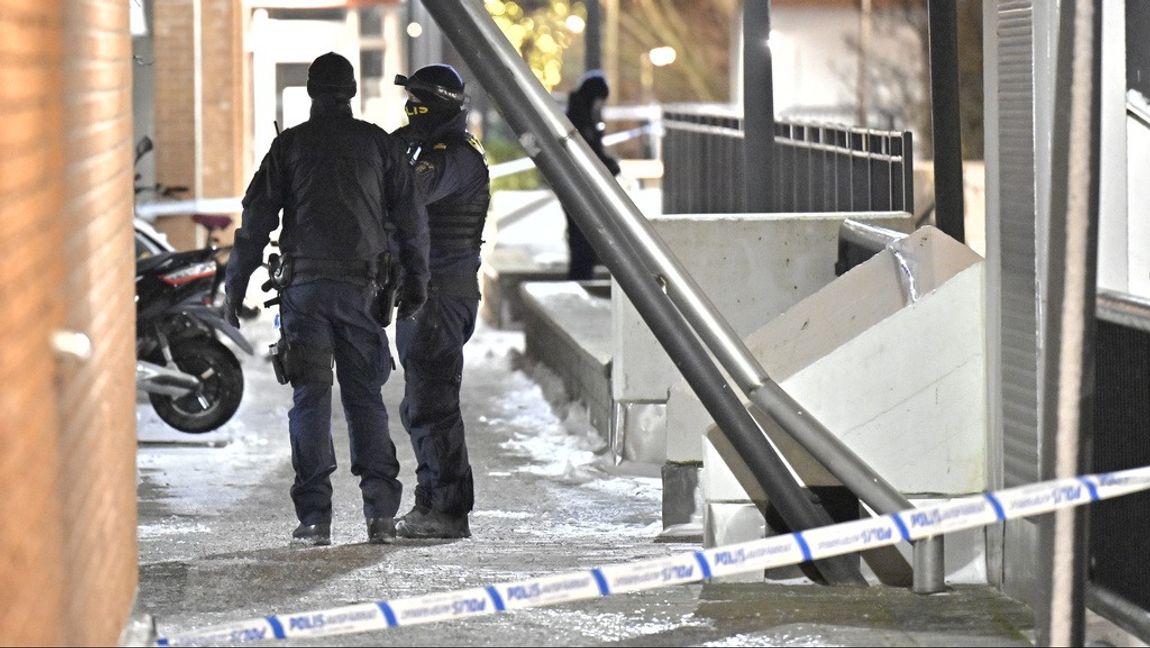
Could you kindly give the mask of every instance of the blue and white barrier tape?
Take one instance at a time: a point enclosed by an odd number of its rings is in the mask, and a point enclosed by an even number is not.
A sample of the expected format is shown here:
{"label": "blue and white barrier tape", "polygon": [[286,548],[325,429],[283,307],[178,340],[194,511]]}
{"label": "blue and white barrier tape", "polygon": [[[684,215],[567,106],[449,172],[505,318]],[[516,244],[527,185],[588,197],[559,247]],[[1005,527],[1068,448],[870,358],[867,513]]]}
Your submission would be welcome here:
{"label": "blue and white barrier tape", "polygon": [[1043,482],[976,496],[953,499],[937,505],[738,544],[641,561],[457,591],[252,619],[159,638],[158,646],[211,645],[271,639],[307,638],[369,631],[505,612],[522,608],[544,606],[687,583],[794,564],[992,524],[1005,520],[1032,516],[1150,489],[1150,466],[1126,471]]}

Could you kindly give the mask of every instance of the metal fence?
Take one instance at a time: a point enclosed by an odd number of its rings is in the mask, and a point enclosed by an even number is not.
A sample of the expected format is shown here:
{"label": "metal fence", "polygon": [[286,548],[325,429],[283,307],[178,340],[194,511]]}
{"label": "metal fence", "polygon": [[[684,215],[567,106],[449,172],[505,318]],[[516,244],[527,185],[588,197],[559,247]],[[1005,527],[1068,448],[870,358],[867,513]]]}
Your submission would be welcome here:
{"label": "metal fence", "polygon": [[[1150,465],[1150,300],[1123,293],[1100,290],[1097,296],[1097,325],[1095,353],[1094,430],[1090,449],[1092,470],[1115,471],[1130,466]],[[1088,606],[1144,640],[1150,640],[1150,562],[1146,559],[1146,538],[1150,533],[1150,495],[1144,493],[1092,506],[1090,517]]]}
{"label": "metal fence", "polygon": [[728,105],[677,105],[666,108],[663,118],[663,209],[664,213],[737,213],[745,211],[744,180],[749,172],[751,181],[769,182],[775,190],[775,212],[825,212],[902,211],[913,212],[913,143],[910,131],[883,131],[795,121],[778,121],[775,127],[775,162],[773,169],[756,172],[744,169],[744,135],[742,114]]}

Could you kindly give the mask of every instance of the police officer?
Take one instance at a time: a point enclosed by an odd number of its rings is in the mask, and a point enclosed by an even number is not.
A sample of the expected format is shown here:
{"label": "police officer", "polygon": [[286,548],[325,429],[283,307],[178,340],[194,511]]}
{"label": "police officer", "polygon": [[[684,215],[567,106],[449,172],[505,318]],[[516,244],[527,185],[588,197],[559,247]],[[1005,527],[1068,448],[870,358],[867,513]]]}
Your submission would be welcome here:
{"label": "police officer", "polygon": [[469,463],[459,399],[462,377],[463,347],[474,331],[480,294],[477,281],[481,237],[489,202],[489,175],[482,146],[466,129],[464,83],[453,67],[447,65],[431,65],[419,69],[410,77],[396,76],[396,83],[406,88],[409,98],[406,107],[409,124],[394,133],[406,141],[426,207],[430,233],[430,280],[428,301],[413,320],[398,320],[395,340],[405,375],[405,394],[401,406],[401,419],[411,438],[418,465],[414,508],[397,522],[398,535],[413,538],[469,538],[468,515],[474,504],[472,472]]}
{"label": "police officer", "polygon": [[331,436],[331,404],[334,362],[351,441],[351,473],[359,476],[369,543],[388,543],[395,539],[394,519],[401,497],[395,448],[388,434],[388,416],[380,393],[393,368],[386,335],[373,316],[382,255],[389,247],[388,228],[395,228],[394,246],[408,278],[397,299],[400,318],[414,315],[426,299],[428,240],[426,216],[417,198],[414,176],[401,142],[373,124],[354,119],[349,101],[357,92],[352,65],[343,57],[331,52],[318,57],[309,67],[307,89],[312,101],[310,120],[277,136],[245,194],[242,219],[226,274],[226,315],[234,325],[251,274],[262,262],[264,249],[284,210],[280,245],[284,259],[279,278],[283,338],[278,358],[294,389],[289,424],[294,482],[290,492],[300,524],[292,534],[294,543],[329,545],[333,494],[329,475],[337,468]]}

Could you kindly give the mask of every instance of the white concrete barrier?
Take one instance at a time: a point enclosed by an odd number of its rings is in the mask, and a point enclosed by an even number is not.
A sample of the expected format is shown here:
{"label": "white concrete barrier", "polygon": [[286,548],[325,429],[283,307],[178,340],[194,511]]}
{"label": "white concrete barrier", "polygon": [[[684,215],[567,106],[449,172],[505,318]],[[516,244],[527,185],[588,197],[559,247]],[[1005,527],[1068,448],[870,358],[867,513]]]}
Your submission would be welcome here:
{"label": "white concrete barrier", "polygon": [[[902,212],[873,213],[666,215],[651,218],[652,225],[737,333],[746,336],[834,279],[839,224],[847,217],[905,231],[910,227],[910,216]],[[619,458],[660,464],[667,461],[666,405],[670,388],[681,376],[620,288],[612,287],[613,316],[612,397],[614,402],[613,447],[626,448],[629,454]],[[700,460],[696,433],[695,450],[691,453],[695,461]],[[642,434],[641,443],[625,436]],[[629,425],[630,421],[643,421],[641,426]]]}
{"label": "white concrete barrier", "polygon": [[[933,228],[926,226],[800,302],[745,339],[773,379],[889,482],[911,499],[967,494],[987,487],[983,266],[982,257]],[[708,506],[707,525],[723,524],[724,512],[736,503],[763,505],[767,499],[684,382],[673,385],[668,400],[668,458],[672,461],[704,460],[702,488]],[[809,486],[837,485],[837,481],[771,420],[758,414],[757,420],[803,482]],[[733,530],[708,529],[707,537],[731,537]],[[967,566],[964,574],[977,580],[982,571]],[[742,523],[749,534],[753,525]]]}

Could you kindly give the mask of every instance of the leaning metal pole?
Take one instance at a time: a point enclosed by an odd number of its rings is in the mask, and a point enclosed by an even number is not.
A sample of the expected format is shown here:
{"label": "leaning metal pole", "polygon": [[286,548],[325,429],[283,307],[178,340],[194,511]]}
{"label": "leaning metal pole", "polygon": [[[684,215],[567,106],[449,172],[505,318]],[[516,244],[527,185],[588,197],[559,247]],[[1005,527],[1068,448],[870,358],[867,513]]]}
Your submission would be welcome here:
{"label": "leaning metal pole", "polygon": [[[631,216],[614,202],[603,202],[607,186],[619,187],[567,119],[558,111],[554,99],[546,93],[479,3],[474,0],[454,2],[428,2],[425,6],[461,55],[468,61],[485,62],[471,66],[484,88],[498,97],[506,120],[520,135],[520,142],[544,174],[594,246],[641,315],[707,409],[744,460],[787,523],[797,531],[831,523],[829,515],[818,507],[791,477],[785,465],[724,379],[687,323],[666,296],[659,274],[652,269],[650,253],[633,244],[634,237],[615,223]],[[836,585],[866,585],[856,563],[842,556],[815,563],[828,583]]]}

